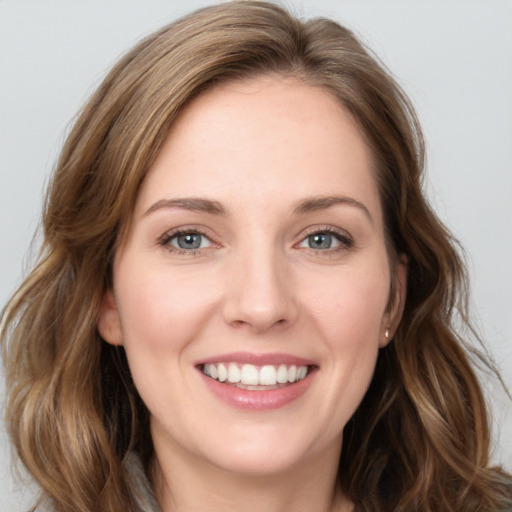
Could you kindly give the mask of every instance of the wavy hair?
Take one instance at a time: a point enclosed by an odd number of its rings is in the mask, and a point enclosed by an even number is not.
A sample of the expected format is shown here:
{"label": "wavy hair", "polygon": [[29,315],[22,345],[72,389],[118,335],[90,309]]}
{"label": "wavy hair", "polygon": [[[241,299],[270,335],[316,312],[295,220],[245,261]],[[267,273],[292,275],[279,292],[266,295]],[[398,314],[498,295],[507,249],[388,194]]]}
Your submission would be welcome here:
{"label": "wavy hair", "polygon": [[47,193],[42,222],[44,238],[38,263],[5,307],[2,317],[2,344],[8,385],[7,420],[10,436],[20,458],[58,512],[129,512],[136,509],[122,462],[128,450],[137,452],[148,468],[153,451],[148,426],[148,413],[133,385],[123,349],[103,342],[96,329],[101,299],[111,285],[111,264],[119,241],[127,227],[139,188],[175,119],[186,104],[214,83],[263,75],[292,77],[332,93],[357,119],[373,151],[390,256],[405,255],[408,261],[408,288],[403,317],[392,343],[380,351],[373,382],[355,414],[345,428],[338,482],[360,511],[397,512],[494,511],[512,507],[508,476],[498,468],[489,468],[489,429],[485,401],[471,362],[474,355],[454,327],[455,317],[468,326],[466,274],[453,239],[430,208],[421,190],[425,151],[420,127],[410,102],[387,71],[347,28],[325,18],[301,21],[276,4],[257,1],[235,1],[202,9],[148,36],[118,62],[82,110],[63,147]]}

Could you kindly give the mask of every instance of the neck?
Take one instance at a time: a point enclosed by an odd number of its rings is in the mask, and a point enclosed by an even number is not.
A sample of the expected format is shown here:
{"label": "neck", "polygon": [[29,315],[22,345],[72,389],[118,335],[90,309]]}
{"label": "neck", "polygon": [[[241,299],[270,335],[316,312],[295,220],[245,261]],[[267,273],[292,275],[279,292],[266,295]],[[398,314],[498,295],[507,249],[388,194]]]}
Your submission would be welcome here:
{"label": "neck", "polygon": [[167,453],[155,446],[156,454],[152,469],[152,480],[157,500],[163,512],[187,512],[191,510],[243,512],[287,512],[291,510],[298,512],[349,512],[353,510],[353,505],[342,492],[337,483],[339,452],[319,454],[308,458],[280,473],[268,475],[247,475],[223,469],[175,450]]}

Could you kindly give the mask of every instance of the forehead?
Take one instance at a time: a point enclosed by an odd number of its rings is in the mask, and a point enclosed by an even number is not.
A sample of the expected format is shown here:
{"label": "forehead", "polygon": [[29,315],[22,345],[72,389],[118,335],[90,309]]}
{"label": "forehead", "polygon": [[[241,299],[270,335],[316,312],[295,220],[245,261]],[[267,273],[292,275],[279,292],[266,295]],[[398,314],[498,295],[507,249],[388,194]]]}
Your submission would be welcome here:
{"label": "forehead", "polygon": [[304,195],[328,195],[334,192],[347,193],[376,200],[377,192],[372,170],[372,156],[361,129],[351,114],[335,97],[324,90],[290,78],[261,77],[245,81],[221,83],[199,95],[182,111],[170,130],[163,146],[144,182],[139,195],[138,209],[149,207],[149,203],[169,194],[176,196],[215,195],[214,199],[229,202],[250,197],[253,203],[264,197],[274,197],[276,191],[287,191],[288,197]]}

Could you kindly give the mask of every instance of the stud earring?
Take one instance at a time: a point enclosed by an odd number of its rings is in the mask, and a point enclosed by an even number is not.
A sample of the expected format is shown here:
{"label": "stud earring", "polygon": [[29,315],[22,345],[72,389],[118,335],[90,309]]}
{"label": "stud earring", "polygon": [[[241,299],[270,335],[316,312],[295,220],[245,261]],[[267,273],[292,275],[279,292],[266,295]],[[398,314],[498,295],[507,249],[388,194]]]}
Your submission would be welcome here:
{"label": "stud earring", "polygon": [[389,329],[386,329],[385,332],[385,336],[386,340],[389,340]]}

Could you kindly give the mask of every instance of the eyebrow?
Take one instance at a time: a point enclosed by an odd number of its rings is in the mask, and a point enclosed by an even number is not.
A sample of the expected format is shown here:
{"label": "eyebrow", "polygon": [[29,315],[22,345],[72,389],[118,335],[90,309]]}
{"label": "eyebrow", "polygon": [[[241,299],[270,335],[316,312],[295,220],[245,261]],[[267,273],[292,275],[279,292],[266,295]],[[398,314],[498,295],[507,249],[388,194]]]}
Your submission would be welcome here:
{"label": "eyebrow", "polygon": [[162,199],[153,204],[144,214],[145,216],[155,211],[166,208],[175,208],[208,213],[214,215],[226,215],[226,209],[217,201],[200,198],[189,198]]}
{"label": "eyebrow", "polygon": [[[214,215],[226,215],[227,211],[221,203],[217,201],[201,198],[189,197],[191,198],[162,199],[154,203],[143,215],[145,216],[155,211],[167,208],[171,209],[176,208],[191,211],[203,212]],[[315,196],[303,199],[296,203],[293,209],[293,214],[304,214],[310,212],[326,209],[338,205],[347,205],[355,207],[361,210],[373,224],[373,220],[369,211],[364,204],[352,198],[344,196]]]}
{"label": "eyebrow", "polygon": [[319,210],[327,209],[337,205],[346,205],[358,208],[364,213],[371,223],[373,223],[373,219],[367,207],[362,203],[353,198],[344,196],[315,196],[313,197],[304,199],[297,202],[293,211],[297,214],[302,214]]}

